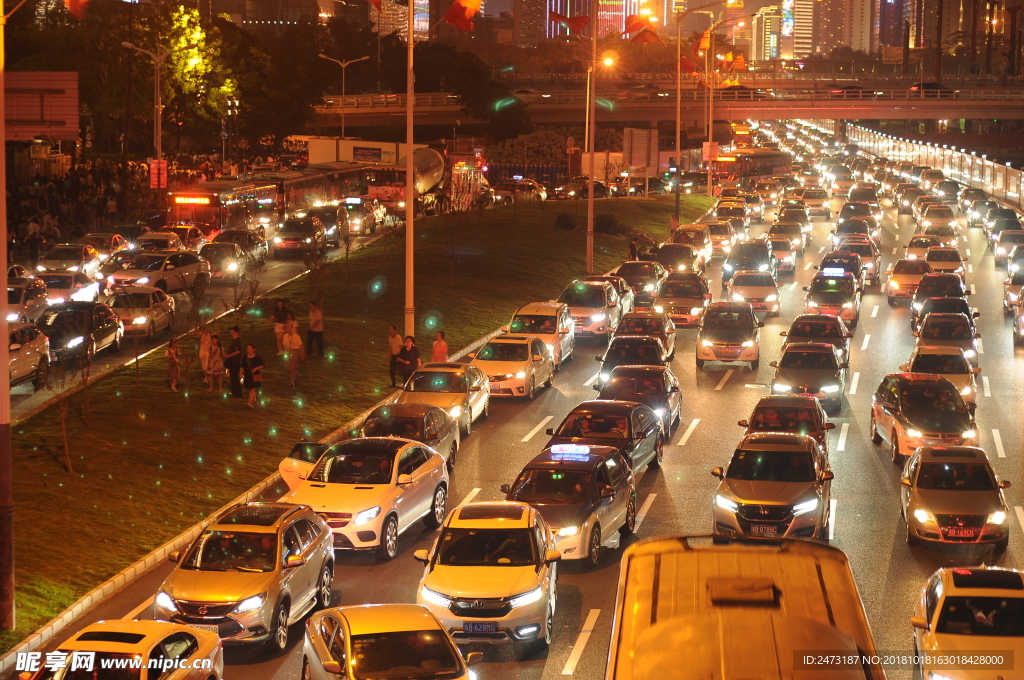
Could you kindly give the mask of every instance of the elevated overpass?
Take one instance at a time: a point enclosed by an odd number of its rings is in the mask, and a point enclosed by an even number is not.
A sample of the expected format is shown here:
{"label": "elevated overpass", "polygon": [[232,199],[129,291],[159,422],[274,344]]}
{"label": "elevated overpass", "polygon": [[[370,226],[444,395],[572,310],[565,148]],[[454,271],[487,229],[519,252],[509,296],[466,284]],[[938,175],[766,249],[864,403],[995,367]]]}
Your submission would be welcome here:
{"label": "elevated overpass", "polygon": [[[1015,89],[966,89],[912,93],[906,88],[899,89],[852,91],[836,94],[823,89],[739,89],[715,90],[714,118],[722,120],[765,119],[901,119],[920,120],[998,118],[1024,120],[1024,91]],[[654,87],[649,89],[598,91],[598,119],[602,122],[648,121],[653,124],[674,119],[676,103],[675,90]],[[397,123],[405,119],[406,95],[375,95],[328,97],[325,105],[316,107],[317,125],[340,125],[343,107],[348,127]],[[518,100],[528,106],[532,120],[541,123],[578,123],[584,119],[586,93],[576,90],[530,91],[517,95]],[[456,96],[446,93],[420,93],[415,95],[416,123],[422,125],[449,124],[457,118],[468,121]],[[698,120],[704,117],[707,91],[690,87],[682,92],[682,120]],[[519,105],[514,99],[495,102],[495,107]]]}

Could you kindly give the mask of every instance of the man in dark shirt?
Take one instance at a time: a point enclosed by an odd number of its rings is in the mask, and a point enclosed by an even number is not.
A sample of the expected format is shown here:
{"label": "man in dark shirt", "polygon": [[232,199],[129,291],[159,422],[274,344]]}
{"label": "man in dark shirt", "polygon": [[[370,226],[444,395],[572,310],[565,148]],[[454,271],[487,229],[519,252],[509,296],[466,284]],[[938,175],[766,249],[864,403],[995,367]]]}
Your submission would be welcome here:
{"label": "man in dark shirt", "polygon": [[230,328],[231,340],[224,355],[224,364],[228,371],[230,380],[232,396],[242,398],[242,387],[240,374],[241,364],[242,344],[240,338],[240,330],[238,326],[234,326]]}

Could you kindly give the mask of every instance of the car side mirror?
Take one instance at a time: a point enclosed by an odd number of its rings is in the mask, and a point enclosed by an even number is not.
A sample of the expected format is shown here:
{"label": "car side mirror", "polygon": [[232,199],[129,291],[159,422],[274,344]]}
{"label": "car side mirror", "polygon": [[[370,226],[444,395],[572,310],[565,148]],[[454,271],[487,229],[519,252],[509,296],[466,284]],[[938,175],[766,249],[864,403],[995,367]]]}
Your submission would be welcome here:
{"label": "car side mirror", "polygon": [[809,288],[808,286],[804,286],[803,288],[802,286],[802,290],[806,292],[809,292]]}
{"label": "car side mirror", "polygon": [[535,362],[539,362],[543,361],[543,356],[538,354],[534,355],[533,356],[533,361]]}
{"label": "car side mirror", "polygon": [[475,385],[470,387],[470,391],[473,392],[478,392],[482,389],[479,385]]}
{"label": "car side mirror", "polygon": [[169,264],[165,266],[165,270],[168,271],[175,269],[175,266],[170,264]]}
{"label": "car side mirror", "polygon": [[413,484],[413,479],[411,475],[405,474],[399,474],[397,481],[397,485],[401,487],[402,486],[407,486]]}
{"label": "car side mirror", "polygon": [[976,333],[974,337],[977,339],[980,339],[982,337],[981,333]]}
{"label": "car side mirror", "polygon": [[22,345],[18,343],[11,343],[9,347],[9,351],[16,351],[21,349]]}
{"label": "car side mirror", "polygon": [[971,295],[972,293],[972,291],[968,290],[966,291],[964,291],[964,295]]}
{"label": "car side mirror", "polygon": [[414,551],[413,556],[415,560],[425,564],[429,562],[429,551],[425,549],[422,549]]}
{"label": "car side mirror", "polygon": [[605,499],[606,498],[614,498],[615,494],[615,488],[608,486],[604,486],[601,490],[599,494],[599,498]]}
{"label": "car side mirror", "polygon": [[511,489],[511,485],[509,484],[503,484],[499,487],[501,492],[506,494],[510,493]]}
{"label": "car side mirror", "polygon": [[722,479],[724,478],[724,467],[715,467],[711,469],[711,475],[717,478]]}
{"label": "car side mirror", "polygon": [[776,361],[771,361],[769,364],[770,367],[777,368],[778,366],[778,362]]}
{"label": "car side mirror", "polygon": [[[979,318],[980,316],[980,312],[973,312],[972,314],[972,318]],[[1018,307],[1020,303],[1018,301]]]}
{"label": "car side mirror", "polygon": [[602,388],[600,385],[595,383],[595,384],[591,385],[594,390],[599,392]]}
{"label": "car side mirror", "polygon": [[978,375],[976,374],[980,374],[982,370],[981,367],[974,367],[972,370],[973,374]]}
{"label": "car side mirror", "polygon": [[765,327],[765,323],[763,321],[759,321],[756,325],[757,328],[761,328]]}
{"label": "car side mirror", "polygon": [[1005,480],[1001,480],[999,484],[999,487],[1004,489],[1006,488],[1010,488],[1012,485],[1011,481]]}
{"label": "car side mirror", "polygon": [[929,630],[929,625],[927,621],[924,617],[917,616],[913,616],[910,621],[913,628],[925,630]]}
{"label": "car side mirror", "polygon": [[836,427],[834,423],[829,422],[824,424],[823,427],[824,430],[832,430]]}
{"label": "car side mirror", "polygon": [[900,479],[900,482],[903,486],[912,487],[912,483],[910,479],[905,477]]}
{"label": "car side mirror", "polygon": [[616,301],[614,301],[608,304],[609,308],[614,308],[618,306],[618,302]]}
{"label": "car side mirror", "polygon": [[499,329],[503,332],[508,333],[509,331],[509,326],[503,326]]}
{"label": "car side mirror", "polygon": [[594,359],[598,362],[603,362],[603,358],[599,356],[598,356]]}
{"label": "car side mirror", "polygon": [[676,393],[680,392],[680,389],[678,385],[673,385],[669,387],[669,392],[672,393]]}
{"label": "car side mirror", "polygon": [[910,365],[908,364],[904,364],[899,367],[899,370],[903,372],[909,372],[910,370]]}
{"label": "car side mirror", "polygon": [[840,368],[843,369],[847,369],[849,368],[849,364],[848,362],[844,362],[840,364]]}
{"label": "car side mirror", "polygon": [[788,331],[782,331],[781,333],[780,331],[780,336],[785,337],[789,336],[788,335]]}
{"label": "car side mirror", "polygon": [[483,660],[484,656],[482,652],[477,651],[473,652],[469,652],[465,657],[465,662],[467,666],[475,665],[479,663]]}
{"label": "car side mirror", "polygon": [[821,477],[821,481],[829,481],[833,480],[835,476],[833,471],[830,470],[823,473]]}
{"label": "car side mirror", "polygon": [[748,420],[740,420],[736,423],[741,427],[749,427],[749,423]]}
{"label": "car side mirror", "polygon": [[177,563],[180,559],[180,551],[176,550],[168,553],[167,556],[168,561],[173,563]]}
{"label": "car side mirror", "polygon": [[918,337],[920,336],[920,332],[918,331],[913,331],[911,336]]}
{"label": "car side mirror", "polygon": [[332,660],[330,661],[322,661],[321,666],[324,672],[337,675],[341,675],[344,671],[340,662]]}
{"label": "car side mirror", "polygon": [[561,560],[561,553],[556,550],[546,550],[545,553],[545,563],[550,564]]}
{"label": "car side mirror", "polygon": [[477,358],[476,357],[476,352],[471,352],[466,354],[466,356],[471,359]]}
{"label": "car side mirror", "polygon": [[545,430],[545,434],[549,436],[553,436],[554,434],[554,429],[552,428],[548,428]]}
{"label": "car side mirror", "polygon": [[291,555],[286,558],[285,568],[290,568],[302,566],[306,564],[307,562],[306,558],[300,555]]}

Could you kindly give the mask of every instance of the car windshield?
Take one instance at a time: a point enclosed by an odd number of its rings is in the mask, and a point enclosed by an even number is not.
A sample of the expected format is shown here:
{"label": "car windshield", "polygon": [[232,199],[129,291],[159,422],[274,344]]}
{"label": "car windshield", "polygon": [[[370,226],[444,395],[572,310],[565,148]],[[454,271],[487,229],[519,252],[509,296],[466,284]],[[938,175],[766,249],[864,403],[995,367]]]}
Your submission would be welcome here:
{"label": "car windshield", "polygon": [[569,414],[556,431],[556,436],[582,438],[619,439],[620,440],[629,438],[630,434],[629,419],[627,415],[620,415],[580,412]]}
{"label": "car windshield", "polygon": [[954,390],[938,387],[906,388],[902,393],[901,402],[904,410],[911,413],[932,413],[936,412],[949,413],[965,413],[966,408],[962,401],[958,399],[958,393]]}
{"label": "car windshield", "polygon": [[483,361],[522,362],[528,361],[529,357],[529,346],[525,343],[497,342],[492,341],[482,348],[477,353],[476,360]]}
{"label": "car windshield", "polygon": [[924,249],[941,244],[937,238],[926,238],[916,237],[911,239],[907,247],[913,249]]}
{"label": "car windshield", "polygon": [[934,205],[926,209],[925,219],[953,219],[955,216],[950,208],[943,206]]}
{"label": "car windshield", "polygon": [[566,304],[572,307],[597,308],[604,307],[606,303],[604,290],[600,287],[581,284],[574,284],[566,288],[558,299],[558,302]]}
{"label": "car windshield", "polygon": [[80,668],[72,671],[72,652],[65,650],[57,650],[64,653],[63,667],[59,667],[55,664],[42,670],[40,675],[30,675],[39,680],[138,680],[141,676],[141,667],[132,665],[138,657],[137,653],[89,652],[93,656],[91,670]]}
{"label": "car windshield", "polygon": [[438,564],[450,566],[525,566],[537,564],[536,550],[530,529],[479,529],[447,528],[441,536],[437,560]]}
{"label": "car windshield", "polygon": [[874,257],[874,252],[872,246],[868,243],[850,243],[849,242],[842,244],[841,249],[848,252],[856,254],[864,258],[869,258]]}
{"label": "car windshield", "polygon": [[824,200],[828,198],[827,193],[823,190],[817,190],[811,189],[805,191],[802,196],[804,200]]}
{"label": "car windshield", "polygon": [[138,255],[132,259],[128,269],[147,271],[159,271],[165,260],[165,256],[161,255]]}
{"label": "car windshield", "polygon": [[236,230],[231,230],[227,231],[223,231],[215,237],[215,242],[223,242],[244,244],[246,241],[248,233],[244,231]]}
{"label": "car windshield", "polygon": [[930,272],[930,267],[926,262],[918,260],[902,260],[897,262],[892,273],[899,275],[923,275]]}
{"label": "car windshield", "polygon": [[795,221],[800,222],[808,220],[805,210],[801,209],[788,209],[781,211],[777,218],[778,221]]}
{"label": "car windshield", "polygon": [[660,297],[671,298],[703,298],[704,290],[701,284],[696,282],[674,281],[669,280],[665,283],[660,292]]}
{"label": "car windshield", "polygon": [[87,332],[89,327],[90,315],[90,311],[79,309],[68,309],[55,311],[51,308],[44,313],[40,320],[41,324],[45,326],[57,329],[66,329],[72,331],[83,332]]}
{"label": "car windshield", "polygon": [[613,375],[604,386],[600,393],[602,397],[616,397],[642,395],[664,395],[666,390],[663,379],[658,376],[647,376]]}
{"label": "car windshield", "polygon": [[798,337],[816,338],[835,337],[841,337],[841,332],[838,323],[829,321],[799,321],[793,325],[788,334],[789,338]]}
{"label": "car windshield", "polygon": [[628,277],[655,277],[656,267],[651,263],[632,261],[620,265],[617,272],[619,276]]}
{"label": "car windshield", "polygon": [[924,490],[952,490],[975,491],[995,490],[997,486],[988,465],[981,463],[951,462],[925,462],[921,466],[916,482],[917,488]]}
{"label": "car windshield", "polygon": [[934,278],[924,277],[922,280],[917,292],[918,297],[959,297],[963,295],[963,290],[962,283],[958,276],[953,275],[949,278]]}
{"label": "car windshield", "polygon": [[726,477],[737,480],[783,482],[813,482],[815,478],[813,459],[810,453],[801,451],[752,451],[737,449],[728,468]]}
{"label": "car windshield", "polygon": [[952,237],[957,235],[954,227],[947,225],[939,225],[937,226],[931,226],[926,228],[926,234],[942,237]]}
{"label": "car windshield", "polygon": [[937,320],[927,319],[920,330],[920,337],[930,340],[971,340],[973,336],[967,323],[960,321]]}
{"label": "car windshield", "polygon": [[312,224],[308,222],[296,221],[286,221],[279,231],[279,234],[284,235],[296,236],[297,235],[303,236],[312,235],[314,231]]}
{"label": "car windshield", "polygon": [[927,254],[926,260],[929,262],[960,262],[961,259],[958,252],[953,249],[931,249]]}
{"label": "car windshield", "polygon": [[210,530],[203,533],[180,561],[179,565],[182,569],[206,571],[222,571],[235,570],[249,572],[266,572],[273,571],[275,567],[277,543],[277,535],[271,533]]}
{"label": "car windshield", "polygon": [[661,318],[632,317],[627,316],[620,324],[616,332],[621,335],[628,334],[646,335],[644,334],[659,334],[664,332],[664,326]]}
{"label": "car windshield", "polygon": [[172,233],[176,235],[183,240],[188,238],[190,234],[191,228],[185,227],[167,227],[162,230],[168,233]]}
{"label": "car windshield", "polygon": [[970,372],[968,364],[962,356],[958,355],[919,354],[915,359],[911,367],[912,372],[948,375],[962,375]]}
{"label": "car windshield", "polygon": [[954,635],[970,635],[992,637],[1024,637],[1024,598],[1010,597],[983,597],[947,596],[944,600],[936,627],[936,633]]}
{"label": "car windshield", "polygon": [[733,286],[768,287],[773,288],[777,287],[771,274],[757,274],[737,274],[732,281]]}
{"label": "car windshield", "polygon": [[837,369],[838,367],[835,357],[832,352],[793,350],[789,350],[784,353],[779,365],[780,368],[787,369]]}
{"label": "car windshield", "polygon": [[1014,243],[1024,243],[1024,231],[1011,231],[1007,232],[1003,232],[998,239],[1001,244]]}
{"label": "car windshield", "polygon": [[433,371],[418,371],[412,377],[405,387],[406,391],[413,392],[436,393],[466,393],[468,389],[468,379],[466,373]]}
{"label": "car windshield", "polygon": [[45,283],[47,288],[71,288],[74,280],[74,275],[48,274],[43,274],[38,277]]}
{"label": "car windshield", "polygon": [[709,227],[710,233],[713,235],[723,236],[727,236],[732,234],[732,230],[730,225],[724,224],[710,224]]}
{"label": "car windshield", "polygon": [[150,305],[150,297],[148,293],[118,293],[108,300],[107,303],[112,308],[119,309],[148,308]]}
{"label": "car windshield", "polygon": [[661,363],[662,358],[657,344],[650,342],[613,342],[606,354],[604,360],[615,365],[634,364],[644,364]]}
{"label": "car windshield", "polygon": [[816,277],[811,281],[810,293],[822,293],[853,294],[855,289],[853,281],[847,278]]}
{"label": "car windshield", "polygon": [[740,207],[733,207],[732,206],[719,208],[716,212],[717,217],[744,217],[746,213],[744,208]]}
{"label": "car windshield", "polygon": [[850,192],[848,199],[852,201],[864,201],[866,202],[875,201],[877,197],[874,189],[858,188]]}
{"label": "car windshield", "polygon": [[102,236],[87,236],[80,239],[80,243],[90,246],[97,249],[105,249],[109,247],[110,239]]}
{"label": "car windshield", "polygon": [[554,334],[557,328],[556,317],[548,315],[517,315],[513,319],[510,325],[510,331],[514,333],[543,334]]}
{"label": "car windshield", "polygon": [[417,417],[387,417],[369,416],[364,424],[364,434],[368,437],[383,437],[392,436],[413,439],[419,439],[422,431],[422,419]]}
{"label": "car windshield", "polygon": [[205,245],[200,252],[200,255],[208,260],[219,262],[231,257],[236,257],[236,252],[234,244],[212,244],[210,245]]}
{"label": "car windshield", "polygon": [[1008,281],[1008,285],[1013,286],[1020,286],[1024,285],[1024,270],[1018,270],[1012,274]]}
{"label": "car windshield", "polygon": [[327,483],[344,484],[388,484],[391,480],[391,474],[394,461],[394,453],[389,450],[369,448],[358,450],[346,449],[340,452],[323,456],[309,475],[308,480]]}
{"label": "car windshield", "polygon": [[543,468],[545,469],[527,469],[521,472],[511,492],[509,499],[531,503],[558,503],[581,504],[589,501],[592,481],[592,473],[588,471]]}
{"label": "car windshield", "polygon": [[54,247],[46,254],[46,259],[55,260],[75,260],[82,259],[83,253],[81,248],[63,247]]}
{"label": "car windshield", "polygon": [[137,246],[144,249],[151,248],[160,249],[168,247],[173,236],[172,234],[166,234],[160,235],[154,234],[141,237],[136,241]]}
{"label": "car windshield", "polygon": [[857,215],[858,216],[866,216],[871,214],[870,208],[867,204],[859,203],[853,204],[849,203],[844,205],[840,213],[840,219],[841,219]]}
{"label": "car windshield", "polygon": [[817,430],[816,421],[814,411],[808,408],[790,407],[758,407],[748,425],[753,429],[761,431],[793,431],[808,432]]}
{"label": "car windshield", "polygon": [[439,630],[423,630],[419,631],[402,631],[355,635],[351,637],[352,658],[351,671],[355,680],[379,680],[387,678],[397,678],[413,680],[423,678],[455,677],[460,671],[460,664],[443,631]]}
{"label": "car windshield", "polygon": [[789,239],[770,239],[769,242],[774,253],[775,252],[788,252],[794,250],[794,246]]}
{"label": "car windshield", "polygon": [[754,323],[751,314],[744,312],[734,312],[722,310],[711,310],[706,313],[702,324],[704,329],[725,329],[748,330],[752,332],[754,327]]}

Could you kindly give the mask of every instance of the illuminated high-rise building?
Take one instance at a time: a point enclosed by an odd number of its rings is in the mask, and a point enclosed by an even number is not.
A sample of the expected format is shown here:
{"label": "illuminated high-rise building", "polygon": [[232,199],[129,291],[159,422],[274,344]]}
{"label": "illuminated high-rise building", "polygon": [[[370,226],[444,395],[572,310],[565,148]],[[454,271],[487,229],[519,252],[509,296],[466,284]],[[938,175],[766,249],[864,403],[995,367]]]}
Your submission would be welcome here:
{"label": "illuminated high-rise building", "polygon": [[768,6],[760,9],[751,21],[751,38],[750,59],[755,62],[772,60],[780,58],[780,37],[782,16],[778,6]]}
{"label": "illuminated high-rise building", "polygon": [[744,0],[727,0],[725,8],[725,19],[728,21],[727,28],[730,40],[733,45],[749,45],[751,40],[751,28],[749,20],[743,20],[747,13],[744,6]]}
{"label": "illuminated high-rise building", "polygon": [[[834,49],[840,46],[846,46],[869,54],[872,50],[872,40],[874,0],[819,0],[814,3],[814,52],[827,55]],[[877,50],[877,36],[874,41]]]}

